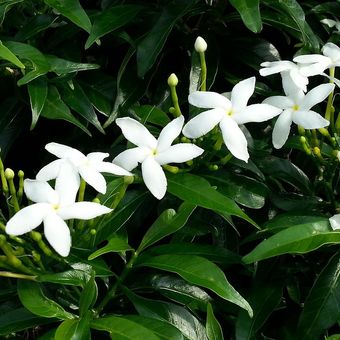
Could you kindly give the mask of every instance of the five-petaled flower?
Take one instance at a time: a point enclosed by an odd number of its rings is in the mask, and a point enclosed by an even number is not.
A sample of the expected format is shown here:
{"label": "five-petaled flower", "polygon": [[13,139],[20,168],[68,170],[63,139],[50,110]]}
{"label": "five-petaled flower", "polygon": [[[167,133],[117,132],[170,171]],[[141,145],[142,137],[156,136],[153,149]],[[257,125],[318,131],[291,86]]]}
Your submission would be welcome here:
{"label": "five-petaled flower", "polygon": [[[59,143],[52,142],[45,146],[46,150],[60,158],[48,164],[39,171],[36,177],[38,180],[47,181],[57,178],[61,165],[65,164],[65,162],[70,162],[73,166],[77,181],[79,182],[79,175],[90,185],[99,192],[104,194],[106,191],[106,182],[104,177],[101,172],[122,176],[131,176],[131,173],[120,167],[110,162],[105,162],[102,160],[110,155],[108,153],[98,152],[94,152],[90,153],[86,156],[76,149]],[[76,187],[77,183],[74,184]]]}
{"label": "five-petaled flower", "polygon": [[339,230],[340,228],[340,214],[336,214],[329,218],[329,221],[331,226],[333,230]]}
{"label": "five-petaled flower", "polygon": [[75,187],[69,184],[70,178],[74,177],[74,172],[70,164],[64,163],[61,167],[55,185],[55,190],[48,183],[43,181],[26,179],[24,182],[24,190],[27,198],[36,203],[28,206],[20,210],[10,219],[6,225],[6,232],[11,235],[21,235],[34,229],[42,223],[44,224],[44,231],[45,237],[58,254],[65,257],[69,255],[71,244],[71,238],[70,231],[65,221],[71,219],[80,219],[87,220],[108,213],[112,210],[98,203],[88,202],[75,202]]}
{"label": "five-petaled flower", "polygon": [[176,138],[180,135],[184,122],[184,117],[180,116],[172,121],[164,127],[160,133],[158,140],[149,132],[147,128],[137,121],[131,118],[119,118],[115,121],[121,129],[124,137],[138,147],[125,150],[116,157],[113,162],[129,171],[135,169],[141,162],[142,176],[145,184],[150,191],[156,198],[160,199],[166,194],[167,182],[162,166],[171,163],[180,163],[185,162],[197,157],[202,154],[204,150],[195,145],[188,143],[182,143],[171,145]]}
{"label": "five-petaled flower", "polygon": [[204,111],[193,118],[183,127],[183,133],[186,137],[193,138],[201,137],[210,131],[218,124],[219,124],[225,144],[231,153],[236,157],[247,162],[249,157],[246,138],[242,131],[238,125],[250,122],[262,122],[272,118],[279,114],[282,111],[273,106],[266,104],[257,104],[247,105],[249,99],[254,92],[255,84],[255,76],[241,81],[232,89],[230,101],[226,96],[213,92],[194,92],[189,95],[189,103],[200,108],[209,108],[212,110]]}

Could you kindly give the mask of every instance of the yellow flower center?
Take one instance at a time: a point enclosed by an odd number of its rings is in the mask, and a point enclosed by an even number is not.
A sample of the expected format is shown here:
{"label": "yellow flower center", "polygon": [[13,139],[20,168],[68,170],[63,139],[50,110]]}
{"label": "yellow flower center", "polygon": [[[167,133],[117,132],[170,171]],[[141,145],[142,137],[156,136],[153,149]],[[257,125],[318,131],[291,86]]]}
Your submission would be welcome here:
{"label": "yellow flower center", "polygon": [[232,116],[233,115],[233,111],[231,108],[230,110],[226,112],[228,116]]}
{"label": "yellow flower center", "polygon": [[298,111],[299,109],[299,105],[295,104],[292,108],[294,111]]}
{"label": "yellow flower center", "polygon": [[156,156],[157,154],[157,149],[153,149],[151,153],[153,155],[151,156]]}
{"label": "yellow flower center", "polygon": [[59,204],[53,204],[52,207],[54,210],[58,210],[59,208]]}

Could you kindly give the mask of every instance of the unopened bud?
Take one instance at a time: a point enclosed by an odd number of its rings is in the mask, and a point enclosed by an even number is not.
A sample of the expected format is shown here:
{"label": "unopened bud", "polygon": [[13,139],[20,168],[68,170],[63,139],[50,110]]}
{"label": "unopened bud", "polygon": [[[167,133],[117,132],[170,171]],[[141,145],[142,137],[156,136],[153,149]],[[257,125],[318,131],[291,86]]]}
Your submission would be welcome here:
{"label": "unopened bud", "polygon": [[177,77],[173,72],[169,77],[167,83],[168,81],[168,85],[171,87],[173,87],[177,86],[178,82],[178,78]]}
{"label": "unopened bud", "polygon": [[96,230],[95,229],[91,229],[90,232],[90,233],[92,236],[96,235]]}
{"label": "unopened bud", "polygon": [[8,167],[5,171],[5,176],[7,180],[12,180],[15,176],[15,174],[13,170],[9,168]]}
{"label": "unopened bud", "polygon": [[195,50],[199,53],[202,53],[206,51],[207,49],[207,44],[206,42],[202,37],[198,36],[195,42],[194,46]]}

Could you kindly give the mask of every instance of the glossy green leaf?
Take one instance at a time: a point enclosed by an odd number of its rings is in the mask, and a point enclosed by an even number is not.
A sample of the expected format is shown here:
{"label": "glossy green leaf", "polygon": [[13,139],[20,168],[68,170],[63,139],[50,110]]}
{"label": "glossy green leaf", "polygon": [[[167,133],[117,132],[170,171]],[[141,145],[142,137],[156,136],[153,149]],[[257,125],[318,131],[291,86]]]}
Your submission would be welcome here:
{"label": "glossy green leaf", "polygon": [[55,119],[59,120],[59,119],[67,121],[73,124],[78,127],[85,132],[91,137],[91,134],[86,127],[75,118],[70,111],[68,107],[61,98],[57,88],[53,86],[49,86],[48,93],[44,106],[41,112],[41,116],[50,119]]}
{"label": "glossy green leaf", "polygon": [[213,309],[210,303],[208,303],[207,306],[207,312],[206,327],[207,335],[209,340],[222,340],[224,339],[222,329],[219,323],[214,314]]}
{"label": "glossy green leaf", "polygon": [[72,319],[74,316],[70,313],[64,310],[59,304],[45,296],[39,283],[23,280],[18,280],[18,293],[20,300],[24,307],[34,314],[44,317],[49,318],[55,317],[61,319]]}
{"label": "glossy green leaf", "polygon": [[172,3],[163,8],[163,12],[159,15],[156,22],[147,34],[140,42],[137,47],[137,67],[139,77],[144,77],[153,65],[166,42],[167,38],[177,21],[188,11],[195,1],[196,0],[183,0]]}
{"label": "glossy green leaf", "polygon": [[25,65],[17,58],[15,54],[12,53],[10,49],[3,45],[3,44],[0,40],[0,59],[3,59],[8,61],[20,68],[23,69],[25,68]]}
{"label": "glossy green leaf", "polygon": [[11,8],[13,6],[18,3],[20,3],[24,1],[25,0],[2,0],[0,6],[0,25],[2,25],[5,18],[6,14]]}
{"label": "glossy green leaf", "polygon": [[91,309],[95,303],[97,299],[98,295],[98,288],[95,279],[94,272],[86,284],[82,292],[81,293],[79,303],[79,313],[81,317],[84,317],[87,311]]}
{"label": "glossy green leaf", "polygon": [[96,16],[91,30],[90,35],[87,40],[85,46],[86,49],[90,47],[94,42],[103,36],[118,29],[132,21],[136,16],[144,7],[137,5],[131,5],[127,4],[125,5],[121,5],[113,6],[104,10],[98,15]]}
{"label": "glossy green leaf", "polygon": [[32,113],[32,120],[30,129],[33,130],[39,118],[41,112],[45,104],[45,103],[47,96],[48,91],[47,80],[45,77],[40,77],[36,79],[35,79],[29,83],[27,85]]}
{"label": "glossy green leaf", "polygon": [[45,57],[48,62],[50,67],[50,71],[55,73],[59,75],[67,74],[75,72],[93,70],[97,69],[100,67],[98,64],[84,63],[80,63],[67,60],[56,57],[56,56],[49,55]]}
{"label": "glossy green leaf", "polygon": [[139,266],[146,266],[172,272],[179,275],[189,282],[209,289],[211,290],[224,299],[233,303],[248,311],[249,315],[252,315],[252,309],[246,300],[230,285],[221,269],[212,262],[202,257],[191,255],[176,255],[173,254],[169,255],[161,255],[150,257],[144,257],[141,261],[137,262]]}
{"label": "glossy green leaf", "polygon": [[259,33],[262,29],[262,24],[259,5],[260,0],[230,0],[231,5],[238,11],[241,17],[243,22],[248,29],[255,33]]}
{"label": "glossy green leaf", "polygon": [[113,339],[124,339],[143,340],[148,339],[153,340],[157,340],[162,339],[154,333],[151,329],[149,329],[142,324],[138,322],[123,317],[111,316],[107,316],[107,317],[96,319],[91,322],[91,327],[98,330],[103,330],[109,332]]}
{"label": "glossy green leaf", "polygon": [[44,274],[37,276],[37,280],[40,282],[47,282],[65,285],[73,285],[77,286],[84,287],[91,277],[89,272],[84,270],[75,269],[71,269],[63,272],[58,273]]}
{"label": "glossy green leaf", "polygon": [[304,303],[303,310],[300,317],[298,325],[297,338],[304,340],[320,339],[324,331],[339,321],[340,317],[340,311],[339,307],[340,303],[340,252],[337,252],[330,260],[318,276]]}
{"label": "glossy green leaf", "polygon": [[84,10],[81,6],[79,0],[69,0],[65,1],[55,0],[43,0],[46,4],[52,7],[56,10],[75,24],[83,29],[90,34],[91,28],[91,23],[89,18]]}
{"label": "glossy green leaf", "polygon": [[244,263],[251,263],[268,258],[285,254],[301,254],[309,252],[327,244],[336,244],[340,243],[340,231],[332,231],[329,225],[328,219],[325,219],[315,223],[309,223],[301,225],[296,225],[283,230],[268,238],[263,241],[253,250],[243,258]]}
{"label": "glossy green leaf", "polygon": [[90,327],[91,314],[88,312],[85,316],[79,319],[67,320],[63,321],[58,327],[56,331],[54,336],[54,340],[67,340],[65,339],[74,340],[91,340]]}
{"label": "glossy green leaf", "polygon": [[148,230],[144,236],[138,249],[139,252],[143,251],[144,249],[157,242],[165,237],[174,233],[183,227],[186,223],[193,212],[195,208],[195,206],[189,203],[185,202],[179,207],[177,214],[173,209],[169,209],[165,210],[151,226]]}
{"label": "glossy green leaf", "polygon": [[0,314],[0,336],[3,336],[18,332],[23,330],[55,321],[55,320],[43,318],[31,313],[31,312],[24,308],[19,308]]}
{"label": "glossy green leaf", "polygon": [[148,122],[163,127],[170,122],[170,120],[167,114],[163,111],[155,106],[149,105],[143,105],[139,106],[136,106],[132,107],[132,111],[138,116],[143,123]]}
{"label": "glossy green leaf", "polygon": [[113,235],[108,241],[107,245],[104,246],[91,254],[87,259],[91,260],[104,254],[111,252],[124,252],[129,250],[133,250],[133,248],[127,244],[127,243],[123,238],[118,235]]}
{"label": "glossy green leaf", "polygon": [[22,60],[26,60],[29,61],[30,65],[26,65],[26,74],[16,83],[20,86],[26,84],[40,76],[46,74],[49,70],[49,65],[45,57],[39,50],[34,47],[27,44],[11,41],[7,41],[4,45],[9,49],[17,56]]}
{"label": "glossy green leaf", "polygon": [[234,201],[215,190],[209,183],[208,181],[201,177],[189,174],[167,174],[168,182],[168,192],[178,197],[183,200],[191,203],[214,211],[223,214],[227,214],[241,217],[257,227],[256,223],[249,218],[237,205]]}

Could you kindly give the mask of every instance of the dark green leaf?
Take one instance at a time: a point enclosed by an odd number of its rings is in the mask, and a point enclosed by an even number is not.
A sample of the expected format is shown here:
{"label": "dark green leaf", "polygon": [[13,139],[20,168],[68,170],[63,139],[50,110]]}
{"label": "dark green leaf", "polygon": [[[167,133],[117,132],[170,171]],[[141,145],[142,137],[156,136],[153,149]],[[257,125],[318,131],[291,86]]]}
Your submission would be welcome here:
{"label": "dark green leaf", "polygon": [[91,28],[91,22],[83,8],[81,6],[78,0],[69,0],[65,1],[55,0],[44,0],[46,4],[54,8],[64,16],[70,20],[75,24],[83,29],[90,34]]}
{"label": "dark green leaf", "polygon": [[23,69],[25,68],[25,65],[17,58],[15,54],[12,53],[10,49],[3,45],[3,44],[0,40],[0,59],[3,59],[8,61],[20,68]]}
{"label": "dark green leaf", "polygon": [[6,14],[11,8],[12,6],[16,4],[25,1],[23,0],[2,0],[1,4],[0,5],[0,25],[2,25],[5,18]]}
{"label": "dark green leaf", "polygon": [[137,261],[139,266],[146,266],[168,271],[175,273],[179,275],[189,282],[209,289],[211,290],[224,299],[233,303],[248,311],[249,315],[252,315],[252,309],[246,300],[230,285],[221,269],[212,262],[202,257],[191,255],[173,255],[162,255],[150,257],[144,257],[141,261]]}
{"label": "dark green leaf", "polygon": [[32,112],[32,120],[30,129],[32,130],[35,126],[37,122],[46,100],[48,91],[47,83],[47,79],[45,77],[41,77],[36,79],[27,84],[30,99],[30,103]]}
{"label": "dark green leaf", "polygon": [[92,70],[97,69],[100,67],[98,64],[82,63],[75,62],[59,58],[55,56],[50,55],[46,55],[46,59],[50,66],[50,72],[54,72],[58,75],[68,74],[70,73],[82,71]]}
{"label": "dark green leaf", "polygon": [[213,312],[213,308],[209,302],[207,305],[207,314],[206,327],[207,335],[209,340],[222,340],[224,339],[221,326],[220,325],[218,321],[215,317]]}
{"label": "dark green leaf", "polygon": [[54,340],[90,340],[91,338],[90,329],[90,325],[91,315],[88,311],[83,318],[79,318],[81,319],[66,320],[61,323],[57,329],[54,336]]}
{"label": "dark green leaf", "polygon": [[143,123],[148,122],[163,127],[171,121],[165,112],[155,106],[147,105],[143,105],[141,106],[136,106],[132,107],[132,111],[138,116]]}
{"label": "dark green leaf", "polygon": [[96,301],[98,296],[98,288],[95,279],[94,272],[90,279],[86,284],[80,296],[79,305],[79,313],[81,317],[83,317],[87,314],[85,313],[92,308]]}
{"label": "dark green leaf", "polygon": [[48,274],[43,274],[38,276],[37,279],[40,282],[48,282],[65,285],[72,285],[84,287],[91,277],[88,271],[73,269],[74,270],[69,270],[64,272]]}

